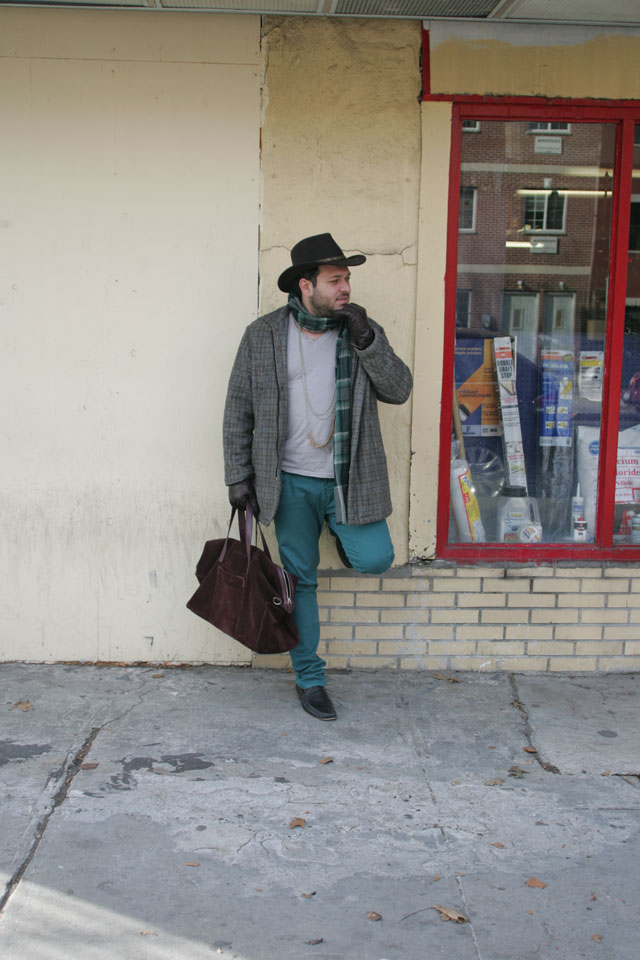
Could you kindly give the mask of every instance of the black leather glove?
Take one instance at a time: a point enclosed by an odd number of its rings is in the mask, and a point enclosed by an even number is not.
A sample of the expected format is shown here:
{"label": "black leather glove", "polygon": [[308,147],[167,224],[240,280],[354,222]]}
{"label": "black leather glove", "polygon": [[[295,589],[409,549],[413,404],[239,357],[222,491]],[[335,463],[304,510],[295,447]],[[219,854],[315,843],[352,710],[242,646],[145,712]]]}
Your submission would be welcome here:
{"label": "black leather glove", "polygon": [[228,486],[228,491],[229,501],[234,508],[245,510],[247,505],[250,502],[253,513],[256,518],[259,516],[259,508],[253,483],[250,479],[247,479]]}
{"label": "black leather glove", "polygon": [[375,337],[374,331],[370,323],[365,309],[357,304],[353,303],[348,303],[339,311],[339,315],[345,317],[348,323],[352,342],[357,349],[362,350],[369,346],[373,341]]}

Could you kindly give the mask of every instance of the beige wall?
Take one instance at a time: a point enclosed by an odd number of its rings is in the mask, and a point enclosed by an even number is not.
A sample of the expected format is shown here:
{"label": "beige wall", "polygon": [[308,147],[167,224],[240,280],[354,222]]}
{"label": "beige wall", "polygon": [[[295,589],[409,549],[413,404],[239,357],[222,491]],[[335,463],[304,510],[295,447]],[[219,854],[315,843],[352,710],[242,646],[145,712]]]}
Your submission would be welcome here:
{"label": "beige wall", "polygon": [[466,23],[426,21],[430,37],[431,94],[468,94],[534,96],[573,98],[640,99],[640,73],[636,67],[640,53],[640,29],[568,25],[522,24],[488,22]]}
{"label": "beige wall", "polygon": [[[345,251],[366,253],[367,263],[353,270],[352,293],[354,301],[364,304],[372,317],[382,323],[397,353],[412,366],[415,311],[420,157],[419,58],[421,31],[419,22],[265,17],[263,33],[267,65],[262,143],[263,193],[263,223],[261,237],[261,310],[273,309],[284,301],[276,286],[277,276],[289,262],[288,250],[299,238],[329,230]],[[399,408],[381,404],[381,417],[390,470],[394,510],[390,523],[398,563],[406,562],[408,556],[407,527],[410,459],[410,432],[412,401]],[[325,544],[320,561],[330,567],[338,563],[333,545]]]}
{"label": "beige wall", "polygon": [[227,375],[236,349],[238,329],[256,315],[257,215],[259,200],[259,124],[261,67],[258,17],[221,17],[88,11],[1,9],[0,14],[0,112],[3,146],[0,156],[0,298],[3,332],[0,356],[3,403],[0,659],[176,660],[245,659],[243,650],[199,621],[183,607],[195,585],[194,566],[206,536],[220,535],[228,515],[221,459],[221,416]]}
{"label": "beige wall", "polygon": [[[266,17],[243,16],[0,8],[0,114],[4,145],[0,155],[0,275],[3,478],[0,538],[0,659],[175,660],[248,660],[241,648],[197,620],[183,605],[195,585],[192,571],[205,537],[221,535],[229,515],[223,478],[220,423],[228,374],[244,325],[284,301],[275,284],[296,239],[328,229],[348,252],[363,251],[369,260],[353,271],[353,295],[385,327],[398,353],[416,370],[414,395],[404,407],[381,407],[394,504],[391,526],[398,562],[434,555],[444,300],[445,251],[451,105],[420,103],[420,22]],[[555,26],[541,54],[541,27],[528,34],[477,26],[433,24],[431,54],[433,91],[637,97],[638,32],[575,31],[571,41]],[[411,609],[392,625],[381,600],[379,626],[388,638],[424,642]],[[345,627],[324,596],[325,642],[348,640]],[[336,568],[335,549],[325,541],[321,563]],[[386,648],[377,657],[398,657]]]}

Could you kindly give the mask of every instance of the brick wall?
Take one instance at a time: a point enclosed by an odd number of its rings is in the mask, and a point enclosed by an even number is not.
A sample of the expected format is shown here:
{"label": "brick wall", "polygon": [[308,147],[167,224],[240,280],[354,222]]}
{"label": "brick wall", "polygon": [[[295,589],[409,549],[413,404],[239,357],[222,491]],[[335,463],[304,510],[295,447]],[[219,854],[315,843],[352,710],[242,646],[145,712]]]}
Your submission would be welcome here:
{"label": "brick wall", "polygon": [[[577,567],[558,563],[540,567],[504,566],[464,567],[442,562],[405,566],[382,576],[352,576],[350,571],[322,571],[318,592],[321,623],[320,652],[330,668],[370,668],[558,672],[581,672],[634,671],[640,669],[640,567],[599,564]],[[256,666],[288,666],[289,657],[255,657]]]}

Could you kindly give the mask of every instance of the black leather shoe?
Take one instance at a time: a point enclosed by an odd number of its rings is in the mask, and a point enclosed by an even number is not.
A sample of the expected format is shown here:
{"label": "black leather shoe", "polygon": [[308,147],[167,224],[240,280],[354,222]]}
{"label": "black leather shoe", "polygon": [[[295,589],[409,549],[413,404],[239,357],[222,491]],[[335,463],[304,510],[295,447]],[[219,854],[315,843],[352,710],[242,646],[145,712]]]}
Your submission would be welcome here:
{"label": "black leather shoe", "polygon": [[343,565],[347,568],[352,568],[352,565],[349,560],[345,552],[342,544],[340,540],[337,535],[330,530],[335,540],[336,544],[336,548],[340,559]]}
{"label": "black leather shoe", "polygon": [[302,706],[305,711],[316,718],[323,720],[337,720],[337,715],[333,703],[328,695],[324,686],[314,686],[304,689],[296,685],[296,690]]}

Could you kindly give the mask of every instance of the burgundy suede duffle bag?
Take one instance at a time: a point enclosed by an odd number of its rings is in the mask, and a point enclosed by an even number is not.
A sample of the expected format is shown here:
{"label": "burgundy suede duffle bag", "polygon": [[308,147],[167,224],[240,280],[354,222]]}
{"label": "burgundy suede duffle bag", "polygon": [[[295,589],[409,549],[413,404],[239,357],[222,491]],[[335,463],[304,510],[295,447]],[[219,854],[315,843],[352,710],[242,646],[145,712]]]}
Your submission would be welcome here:
{"label": "burgundy suede duffle bag", "polygon": [[261,526],[256,519],[256,529],[261,537],[262,549],[251,543],[254,517],[249,504],[246,510],[238,510],[239,541],[229,536],[237,508],[233,508],[226,538],[207,541],[196,568],[196,576],[200,585],[187,603],[190,610],[253,651],[263,654],[287,652],[299,643],[298,631],[292,614],[296,579],[272,560]]}

